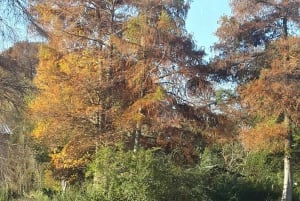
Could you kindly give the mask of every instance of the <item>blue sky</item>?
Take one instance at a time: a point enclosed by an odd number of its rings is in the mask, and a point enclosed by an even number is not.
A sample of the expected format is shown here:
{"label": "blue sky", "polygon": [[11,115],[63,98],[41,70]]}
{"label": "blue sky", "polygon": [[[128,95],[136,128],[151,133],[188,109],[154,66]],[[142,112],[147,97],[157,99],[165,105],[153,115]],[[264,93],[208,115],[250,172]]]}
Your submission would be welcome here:
{"label": "blue sky", "polygon": [[186,23],[186,27],[189,33],[193,34],[196,41],[198,47],[204,47],[207,53],[210,54],[210,46],[215,42],[217,42],[217,38],[215,37],[214,33],[217,29],[218,25],[218,21],[221,16],[225,14],[229,15],[230,13],[229,0],[192,0],[191,7],[189,11]]}

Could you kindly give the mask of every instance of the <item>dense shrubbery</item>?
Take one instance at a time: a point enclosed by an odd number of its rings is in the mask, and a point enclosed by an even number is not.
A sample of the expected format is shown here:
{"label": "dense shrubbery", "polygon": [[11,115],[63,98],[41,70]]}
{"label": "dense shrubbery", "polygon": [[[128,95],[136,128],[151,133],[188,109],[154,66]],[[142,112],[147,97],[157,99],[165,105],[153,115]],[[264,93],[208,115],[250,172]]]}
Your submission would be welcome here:
{"label": "dense shrubbery", "polygon": [[[68,186],[66,192],[61,192],[56,188],[44,190],[39,190],[29,193],[24,200],[29,200],[46,201],[50,200],[57,201],[72,201],[76,200],[99,201],[120,201],[124,200],[145,201],[219,201],[230,200],[251,201],[255,200],[260,201],[273,201],[280,200],[282,183],[281,162],[278,157],[265,152],[257,153],[248,153],[244,160],[239,163],[236,168],[231,169],[227,166],[222,157],[220,148],[205,149],[198,164],[191,166],[182,167],[173,163],[170,156],[162,152],[158,149],[133,151],[124,151],[122,147],[112,148],[105,147],[98,150],[97,154],[88,169],[85,181],[80,184]],[[7,194],[2,191],[1,196],[2,200],[6,200]],[[296,194],[294,199],[297,200]]]}

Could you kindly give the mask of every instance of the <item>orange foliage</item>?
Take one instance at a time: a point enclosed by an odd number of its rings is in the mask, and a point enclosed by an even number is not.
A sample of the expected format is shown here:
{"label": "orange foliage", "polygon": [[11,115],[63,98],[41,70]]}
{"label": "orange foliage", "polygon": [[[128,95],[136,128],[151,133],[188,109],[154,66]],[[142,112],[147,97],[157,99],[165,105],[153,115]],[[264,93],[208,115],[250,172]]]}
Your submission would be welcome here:
{"label": "orange foliage", "polygon": [[259,123],[255,122],[252,126],[247,129],[241,131],[241,138],[246,148],[261,149],[266,148],[275,151],[282,150],[284,141],[285,141],[290,128],[283,124],[281,119],[277,124],[275,119],[271,124],[269,119],[273,117],[277,118],[281,115],[287,115],[293,125],[297,125],[300,119],[299,115],[300,105],[300,94],[299,90],[300,84],[299,80],[300,74],[298,70],[300,63],[299,57],[300,53],[300,38],[291,38],[276,41],[271,44],[268,52],[269,66],[261,71],[260,76],[258,79],[252,81],[244,87],[240,87],[240,93],[242,98],[244,109],[251,115],[259,120]]}
{"label": "orange foliage", "polygon": [[246,128],[241,130],[240,135],[240,139],[245,148],[247,149],[259,151],[267,149],[267,150],[272,151],[274,152],[283,150],[284,146],[284,141],[287,136],[288,132],[288,128],[282,123],[280,124],[270,124],[262,123],[257,125],[256,124],[255,128]]}
{"label": "orange foliage", "polygon": [[300,63],[299,59],[297,59],[300,52],[300,48],[296,45],[300,43],[300,38],[290,38],[287,40],[280,40],[272,44],[269,50],[269,58],[271,58],[270,66],[262,70],[259,79],[253,81],[244,87],[241,87],[239,92],[243,98],[243,105],[249,105],[249,112],[254,114],[259,113],[264,116],[268,116],[271,114],[276,114],[278,115],[285,110],[296,124],[299,120],[297,113],[299,109],[300,94],[299,90],[300,84],[298,81],[299,74],[298,67]]}
{"label": "orange foliage", "polygon": [[[185,15],[185,6],[171,1],[149,1],[142,3],[138,1],[97,1],[92,9],[86,7],[89,1],[70,1],[52,0],[45,2],[37,2],[32,10],[37,13],[38,20],[49,32],[50,36],[48,46],[43,46],[40,50],[40,64],[35,82],[40,91],[30,106],[31,117],[38,123],[33,134],[47,145],[52,153],[52,162],[56,170],[69,169],[79,169],[87,163],[90,155],[95,149],[95,143],[106,144],[120,140],[126,143],[131,141],[138,126],[150,126],[148,134],[152,134],[151,139],[158,138],[158,135],[165,132],[171,135],[178,136],[181,129],[186,129],[188,133],[200,134],[199,124],[206,120],[197,119],[197,115],[189,116],[188,112],[172,108],[176,103],[175,98],[171,98],[160,84],[161,76],[174,83],[183,82],[177,78],[184,79],[197,74],[191,71],[200,65],[200,61],[204,51],[196,50],[191,39],[185,32],[182,21]],[[126,7],[139,11],[133,13],[127,12]],[[187,142],[190,150],[194,148],[194,144]],[[154,146],[163,144],[155,141]],[[168,127],[177,128],[172,130]],[[159,2],[157,6],[154,2]],[[119,14],[125,12],[123,16]],[[146,139],[144,144],[148,143]]]}

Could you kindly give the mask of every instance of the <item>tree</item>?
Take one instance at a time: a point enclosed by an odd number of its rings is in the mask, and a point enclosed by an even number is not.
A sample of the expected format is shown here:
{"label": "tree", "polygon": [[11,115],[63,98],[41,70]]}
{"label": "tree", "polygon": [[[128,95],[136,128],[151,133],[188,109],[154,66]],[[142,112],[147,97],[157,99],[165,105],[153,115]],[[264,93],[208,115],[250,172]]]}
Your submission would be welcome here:
{"label": "tree", "polygon": [[[120,66],[124,61],[117,59],[110,41],[110,37],[120,31],[123,15],[117,15],[123,4],[113,1],[83,1],[78,4],[67,1],[40,1],[32,6],[31,11],[36,15],[37,19],[50,34],[49,45],[43,47],[40,51],[40,64],[35,81],[41,92],[31,106],[33,115],[39,120],[34,132],[36,137],[47,142],[48,137],[53,138],[52,142],[47,144],[53,155],[53,163],[56,170],[60,170],[69,177],[73,173],[72,169],[82,170],[82,166],[87,164],[90,152],[94,150],[100,137],[104,143],[108,137],[107,133],[113,134],[114,132],[111,126],[111,118],[116,114],[117,100],[113,101],[112,88],[118,85],[122,87],[122,80],[112,80],[112,73],[120,71]],[[65,170],[69,170],[69,175]]]}
{"label": "tree", "polygon": [[299,95],[295,90],[299,84],[297,80],[298,74],[297,70],[298,61],[294,59],[298,53],[298,49],[294,44],[298,39],[293,31],[295,27],[299,26],[299,17],[298,12],[300,5],[299,0],[291,1],[275,1],[271,0],[263,1],[258,0],[254,1],[243,1],[233,0],[231,4],[233,12],[233,17],[222,17],[220,27],[217,32],[220,42],[214,46],[220,53],[216,60],[217,65],[222,66],[219,72],[225,76],[229,75],[241,85],[238,92],[242,101],[241,107],[243,112],[247,112],[255,118],[250,127],[243,129],[241,137],[246,146],[255,145],[260,145],[260,148],[278,148],[285,151],[284,166],[284,182],[282,200],[292,200],[292,180],[290,168],[290,155],[292,131],[292,126],[298,126],[299,117],[297,113],[299,99]]}
{"label": "tree", "polygon": [[[300,62],[294,59],[299,56],[299,50],[296,44],[299,44],[299,38],[292,38],[276,41],[270,48],[270,57],[273,57],[269,69],[264,69],[261,73],[259,79],[252,82],[247,86],[241,89],[241,93],[246,104],[250,107],[249,112],[256,115],[260,119],[254,127],[253,130],[244,130],[242,133],[242,138],[246,145],[258,146],[263,145],[272,149],[284,150],[285,154],[284,162],[285,166],[284,172],[285,176],[284,185],[283,200],[289,200],[292,193],[292,179],[290,163],[291,156],[293,127],[298,127],[299,117],[298,113],[299,107],[299,93],[296,91],[299,86],[299,73],[297,69]],[[256,137],[254,143],[250,138]],[[290,57],[287,62],[287,54]],[[289,50],[286,49],[288,46]]]}
{"label": "tree", "polygon": [[52,153],[52,161],[55,168],[70,178],[76,168],[79,172],[89,161],[91,155],[98,146],[113,144],[117,141],[126,142],[127,148],[137,150],[139,146],[147,147],[156,146],[161,146],[167,149],[179,149],[191,160],[195,150],[194,145],[201,135],[210,130],[219,130],[217,121],[223,121],[224,117],[220,117],[207,109],[207,105],[203,104],[196,109],[189,105],[187,96],[180,95],[185,93],[183,85],[187,82],[190,96],[202,96],[202,92],[207,92],[207,96],[213,95],[211,86],[207,79],[202,61],[203,51],[196,48],[191,38],[185,31],[184,22],[188,7],[185,1],[149,1],[145,2],[137,1],[82,1],[53,1],[35,2],[31,9],[38,21],[50,36],[48,44],[40,49],[40,62],[35,82],[40,91],[30,107],[32,116],[36,124],[33,134],[39,139],[45,142]]}
{"label": "tree", "polygon": [[28,192],[35,187],[36,187],[34,182],[37,178],[36,169],[37,167],[34,158],[34,154],[30,146],[29,138],[25,136],[26,129],[25,120],[25,114],[26,102],[30,94],[34,89],[32,83],[32,77],[38,62],[37,57],[37,44],[35,43],[20,42],[14,46],[0,53],[0,67],[1,71],[0,82],[0,90],[2,94],[0,100],[1,105],[0,108],[1,113],[0,118],[1,122],[10,125],[11,133],[1,136],[1,173],[1,184],[8,195],[9,196],[21,195]]}
{"label": "tree", "polygon": [[36,67],[38,62],[37,57],[37,44],[33,43],[21,42],[7,50],[1,52],[0,57],[0,90],[2,95],[0,99],[1,106],[0,107],[1,112],[0,119],[10,125],[12,128],[16,126],[16,122],[20,121],[20,114],[24,111],[26,99],[25,98],[33,89],[31,81]]}
{"label": "tree", "polygon": [[36,69],[39,61],[38,60],[38,50],[40,43],[35,42],[31,42],[21,41],[22,42],[17,42],[11,47],[2,52],[2,56],[6,58],[8,60],[13,61],[17,63],[18,67],[16,70],[21,73],[25,78],[32,81],[36,73]]}
{"label": "tree", "polygon": [[296,34],[295,30],[299,23],[298,11],[299,5],[299,0],[285,1],[287,0],[280,1],[270,0],[262,1],[258,0],[252,1],[238,1],[232,0],[231,4],[233,16],[223,16],[220,20],[220,26],[215,34],[219,37],[219,43],[215,44],[214,48],[219,53],[216,59],[222,67],[219,71],[226,75],[230,75],[238,79],[239,82],[247,81],[257,77],[262,67],[264,67],[265,62],[264,57],[264,52],[268,47],[269,43],[275,40]]}
{"label": "tree", "polygon": [[[24,97],[30,86],[30,81],[33,77],[34,69],[37,61],[33,54],[35,54],[36,49],[35,45],[24,42],[19,42],[16,46],[2,52],[0,56],[0,75],[0,90],[2,95],[0,99],[0,107],[1,113],[0,117],[1,121],[9,121],[17,117],[17,114],[11,115],[12,113],[16,113],[16,110],[22,110],[24,105]],[[24,37],[21,33],[25,33],[27,28],[30,26],[40,33],[44,31],[37,25],[30,14],[29,14],[27,1],[19,0],[2,0],[0,3],[0,37],[3,41],[1,49],[6,46],[14,43]],[[26,52],[23,46],[27,46],[30,51]],[[25,68],[30,68],[31,72],[26,72]],[[19,58],[26,55],[27,59]],[[14,53],[9,51],[17,51]],[[19,51],[25,51],[25,52],[17,52]],[[20,63],[21,61],[27,63]],[[29,79],[29,73],[31,74]],[[26,74],[25,77],[22,75]],[[28,60],[32,59],[32,61]]]}

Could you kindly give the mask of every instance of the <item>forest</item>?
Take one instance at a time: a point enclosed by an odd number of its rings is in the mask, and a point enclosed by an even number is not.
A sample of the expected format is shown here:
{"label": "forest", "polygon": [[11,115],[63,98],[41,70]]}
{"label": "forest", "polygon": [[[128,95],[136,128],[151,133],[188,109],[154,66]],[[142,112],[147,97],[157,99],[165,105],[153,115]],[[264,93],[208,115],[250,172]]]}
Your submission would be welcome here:
{"label": "forest", "polygon": [[[186,0],[0,0],[0,37],[3,43],[12,42],[12,46],[0,51],[0,201],[210,201],[300,201],[300,4],[300,0],[230,0],[231,14],[222,16],[215,34],[219,39],[212,47],[214,55],[206,60],[207,51],[197,44],[184,25],[192,2]],[[24,31],[31,34],[29,40],[18,40]]]}

